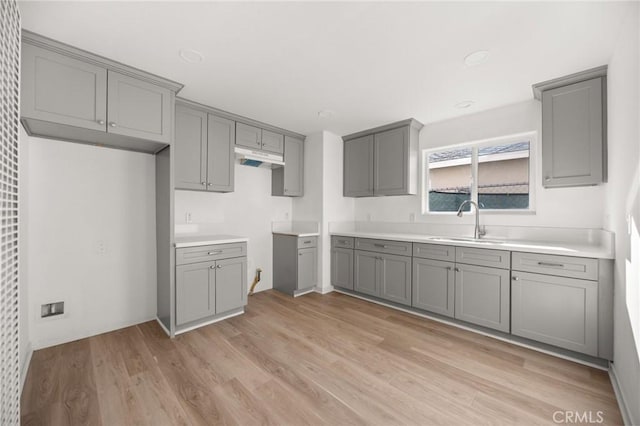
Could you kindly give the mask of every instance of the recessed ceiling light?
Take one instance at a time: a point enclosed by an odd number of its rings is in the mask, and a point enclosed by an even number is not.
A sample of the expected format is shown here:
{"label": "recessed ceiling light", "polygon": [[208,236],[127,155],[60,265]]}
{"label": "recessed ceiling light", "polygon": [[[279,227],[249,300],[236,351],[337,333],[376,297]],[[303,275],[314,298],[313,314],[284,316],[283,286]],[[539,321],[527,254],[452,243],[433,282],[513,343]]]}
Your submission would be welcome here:
{"label": "recessed ceiling light", "polygon": [[463,109],[471,107],[475,102],[471,100],[465,100],[467,101],[463,101],[456,104],[455,105],[456,108]]}
{"label": "recessed ceiling light", "polygon": [[190,63],[199,63],[203,61],[205,56],[201,53],[195,50],[191,49],[180,49],[179,51],[179,55],[181,59],[185,62]]}
{"label": "recessed ceiling light", "polygon": [[318,112],[318,117],[321,118],[325,119],[330,118],[334,116],[334,112],[330,110],[322,110]]}
{"label": "recessed ceiling light", "polygon": [[486,61],[487,61],[489,55],[489,51],[485,50],[481,50],[470,53],[464,59],[464,63],[468,66],[473,66],[478,65]]}

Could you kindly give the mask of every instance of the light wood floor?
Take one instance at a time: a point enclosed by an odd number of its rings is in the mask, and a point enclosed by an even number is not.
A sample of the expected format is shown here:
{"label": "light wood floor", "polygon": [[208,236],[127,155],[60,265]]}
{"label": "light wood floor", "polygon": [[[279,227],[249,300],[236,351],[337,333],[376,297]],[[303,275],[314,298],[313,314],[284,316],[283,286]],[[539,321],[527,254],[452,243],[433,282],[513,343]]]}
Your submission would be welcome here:
{"label": "light wood floor", "polygon": [[325,295],[311,294],[295,299],[268,290],[250,297],[246,314],[181,335],[170,341],[155,321],[34,352],[22,398],[22,424],[158,425],[265,424],[292,425],[315,424],[342,425],[448,424],[553,424],[554,411],[592,412],[592,420],[602,410],[605,424],[623,423],[607,373],[336,293]]}

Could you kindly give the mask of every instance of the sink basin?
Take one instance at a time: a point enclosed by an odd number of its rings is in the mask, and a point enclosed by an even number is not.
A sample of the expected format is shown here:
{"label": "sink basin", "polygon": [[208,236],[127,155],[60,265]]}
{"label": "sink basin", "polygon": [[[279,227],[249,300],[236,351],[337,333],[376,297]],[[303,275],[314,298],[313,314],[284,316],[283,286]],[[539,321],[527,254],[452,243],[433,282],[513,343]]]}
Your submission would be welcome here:
{"label": "sink basin", "polygon": [[430,237],[431,240],[447,242],[468,242],[482,244],[503,244],[507,241],[502,240],[487,238],[478,239],[470,237]]}

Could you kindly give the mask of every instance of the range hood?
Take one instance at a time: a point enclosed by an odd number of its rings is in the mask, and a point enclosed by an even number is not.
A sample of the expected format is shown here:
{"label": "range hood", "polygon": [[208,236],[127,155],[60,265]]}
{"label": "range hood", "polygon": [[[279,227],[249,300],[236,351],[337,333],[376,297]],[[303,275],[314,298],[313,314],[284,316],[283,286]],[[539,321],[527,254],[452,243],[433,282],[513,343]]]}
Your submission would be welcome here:
{"label": "range hood", "polygon": [[248,148],[236,147],[234,149],[237,161],[239,159],[240,164],[253,167],[274,168],[284,166],[283,155],[268,153],[261,151],[252,150]]}

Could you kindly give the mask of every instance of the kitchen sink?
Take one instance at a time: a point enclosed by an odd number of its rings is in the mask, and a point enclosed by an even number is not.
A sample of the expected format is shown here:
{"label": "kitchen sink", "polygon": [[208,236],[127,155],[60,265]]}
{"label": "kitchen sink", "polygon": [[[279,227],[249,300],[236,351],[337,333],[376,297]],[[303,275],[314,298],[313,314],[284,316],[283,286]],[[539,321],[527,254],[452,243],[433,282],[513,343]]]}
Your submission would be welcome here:
{"label": "kitchen sink", "polygon": [[429,237],[430,240],[446,242],[468,242],[482,244],[504,244],[507,242],[504,240],[495,239],[487,238],[478,239],[471,237]]}

